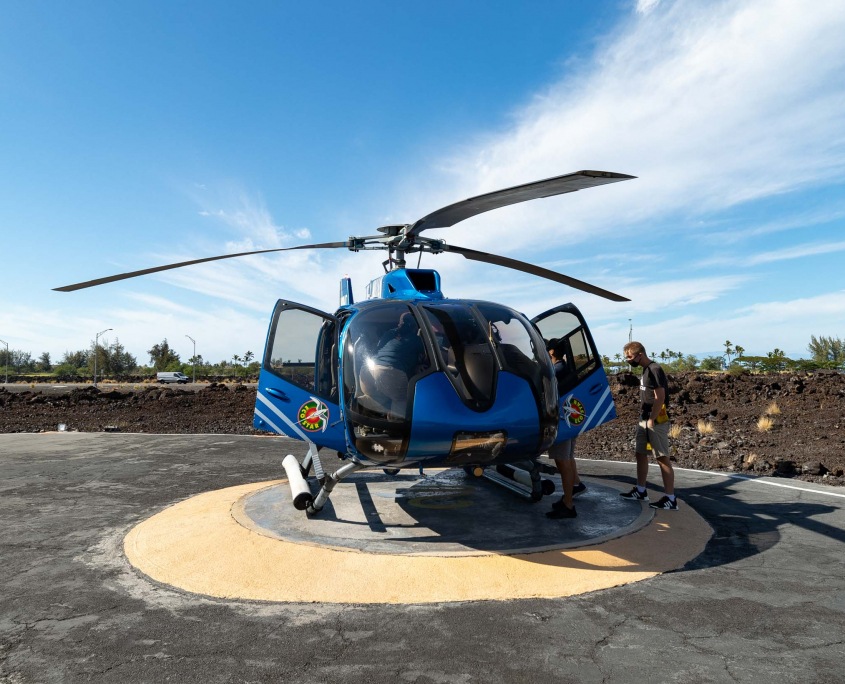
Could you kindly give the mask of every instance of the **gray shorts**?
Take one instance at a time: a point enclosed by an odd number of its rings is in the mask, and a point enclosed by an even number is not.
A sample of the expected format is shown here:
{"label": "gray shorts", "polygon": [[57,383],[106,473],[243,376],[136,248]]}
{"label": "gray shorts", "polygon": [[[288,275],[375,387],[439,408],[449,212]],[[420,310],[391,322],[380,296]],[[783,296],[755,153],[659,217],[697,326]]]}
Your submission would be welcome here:
{"label": "gray shorts", "polygon": [[574,460],[574,452],[576,439],[570,439],[562,442],[553,444],[549,449],[549,458],[558,461]]}
{"label": "gray shorts", "polygon": [[[646,429],[647,420],[639,420],[637,427],[635,444],[636,454],[650,454],[657,458],[670,458],[669,433],[670,422],[661,423],[659,424],[655,423],[653,428]],[[647,443],[651,444],[651,453],[647,450]]]}

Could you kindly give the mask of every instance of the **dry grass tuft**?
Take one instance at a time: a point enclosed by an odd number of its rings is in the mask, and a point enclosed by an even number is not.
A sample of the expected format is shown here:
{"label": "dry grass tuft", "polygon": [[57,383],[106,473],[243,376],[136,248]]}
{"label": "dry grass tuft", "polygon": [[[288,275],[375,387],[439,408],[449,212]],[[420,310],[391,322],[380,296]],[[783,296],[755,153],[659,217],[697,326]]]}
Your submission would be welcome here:
{"label": "dry grass tuft", "polygon": [[704,436],[713,434],[715,432],[715,428],[711,422],[703,420],[699,420],[696,427],[700,435]]}
{"label": "dry grass tuft", "polygon": [[668,433],[670,438],[675,439],[681,436],[682,431],[682,427],[674,423],[670,428]]}
{"label": "dry grass tuft", "polygon": [[772,402],[767,408],[764,414],[770,416],[778,415],[782,412],[776,402]]}
{"label": "dry grass tuft", "polygon": [[774,420],[767,415],[763,415],[758,419],[757,423],[757,427],[758,431],[763,432],[767,432],[771,430],[774,425]]}

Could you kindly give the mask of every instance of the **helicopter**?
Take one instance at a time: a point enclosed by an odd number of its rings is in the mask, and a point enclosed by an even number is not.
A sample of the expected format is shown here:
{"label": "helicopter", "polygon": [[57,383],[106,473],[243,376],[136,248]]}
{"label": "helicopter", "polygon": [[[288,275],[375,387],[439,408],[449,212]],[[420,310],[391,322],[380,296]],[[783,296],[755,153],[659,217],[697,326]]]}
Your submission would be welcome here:
{"label": "helicopter", "polygon": [[[537,459],[554,443],[572,438],[617,417],[602,361],[583,315],[571,302],[529,318],[512,308],[491,302],[445,297],[437,270],[406,267],[406,255],[447,253],[524,272],[614,301],[630,301],[623,296],[548,269],[507,257],[457,246],[421,235],[425,231],[450,227],[466,219],[497,208],[636,178],[622,173],[584,170],[475,196],[441,208],[412,223],[383,226],[375,234],[331,242],[220,255],[149,268],[55,288],[67,292],[190,265],[250,255],[305,249],[387,250],[384,273],[367,284],[364,301],[355,302],[349,277],[341,278],[339,308],[332,314],[285,299],[278,300],[271,315],[257,388],[253,422],[254,428],[304,441],[309,447],[301,461],[290,453],[283,460],[294,506],[312,516],[322,511],[337,483],[361,469],[378,468],[395,475],[405,468],[462,467],[470,475],[487,477],[535,502],[555,490]],[[559,388],[546,348],[551,339],[563,345],[569,375]],[[319,454],[323,448],[336,451],[343,464],[334,472],[326,472]],[[316,482],[316,496],[308,479]]]}

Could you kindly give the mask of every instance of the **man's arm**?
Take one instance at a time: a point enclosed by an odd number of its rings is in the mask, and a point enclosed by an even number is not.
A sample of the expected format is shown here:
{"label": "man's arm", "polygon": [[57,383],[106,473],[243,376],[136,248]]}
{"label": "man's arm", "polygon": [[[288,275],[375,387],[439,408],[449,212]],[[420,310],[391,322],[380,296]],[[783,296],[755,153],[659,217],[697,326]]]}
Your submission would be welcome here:
{"label": "man's arm", "polygon": [[648,372],[654,384],[653,390],[654,396],[654,401],[651,407],[650,415],[647,422],[647,427],[652,428],[666,400],[666,393],[665,389],[659,381],[657,374],[649,366],[644,372]]}
{"label": "man's arm", "polygon": [[654,389],[654,397],[655,401],[652,405],[649,420],[653,424],[659,414],[661,409],[665,402],[666,396],[665,389],[661,386],[659,386]]}

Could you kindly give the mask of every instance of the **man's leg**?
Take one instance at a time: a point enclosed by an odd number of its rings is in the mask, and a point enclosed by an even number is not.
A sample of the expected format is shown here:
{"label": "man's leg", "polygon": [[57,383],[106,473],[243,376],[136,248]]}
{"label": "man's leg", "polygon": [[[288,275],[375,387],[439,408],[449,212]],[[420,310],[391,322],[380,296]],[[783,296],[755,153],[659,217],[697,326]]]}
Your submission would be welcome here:
{"label": "man's leg", "polygon": [[644,489],[646,488],[649,462],[647,454],[636,453],[637,473],[637,484],[639,488]]}
{"label": "man's leg", "polygon": [[577,516],[573,503],[573,489],[576,472],[574,458],[573,443],[570,439],[561,443],[553,444],[549,450],[549,456],[555,461],[556,467],[561,476],[564,494],[560,501],[553,504],[552,509],[546,515],[551,518],[573,518]]}
{"label": "man's leg", "polygon": [[657,459],[661,472],[665,494],[670,497],[674,496],[674,471],[669,458],[667,457],[663,457]]}
{"label": "man's leg", "polygon": [[575,481],[575,465],[573,459],[565,460],[554,460],[561,477],[563,489],[563,503],[568,508],[572,508],[573,504],[573,489]]}
{"label": "man's leg", "polygon": [[655,425],[652,444],[654,450],[654,454],[660,468],[665,493],[671,500],[674,496],[674,471],[670,459],[670,445],[668,433],[669,429],[668,423]]}

